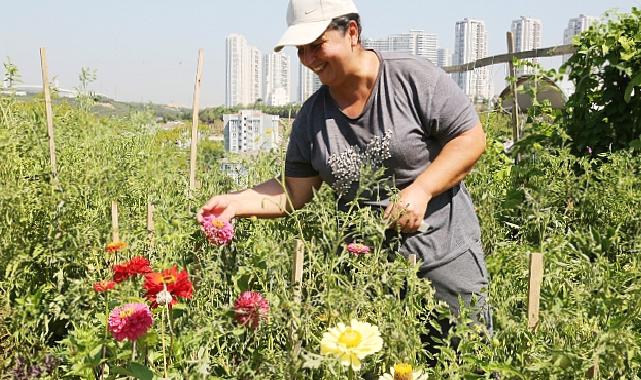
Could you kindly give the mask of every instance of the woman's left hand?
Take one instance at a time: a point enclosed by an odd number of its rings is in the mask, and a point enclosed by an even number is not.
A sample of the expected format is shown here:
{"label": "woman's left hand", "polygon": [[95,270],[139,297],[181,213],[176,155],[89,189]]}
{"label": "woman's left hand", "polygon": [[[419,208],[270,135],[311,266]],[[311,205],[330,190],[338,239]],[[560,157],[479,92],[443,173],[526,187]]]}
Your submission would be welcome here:
{"label": "woman's left hand", "polygon": [[417,231],[423,222],[426,210],[431,197],[419,184],[414,183],[399,192],[399,197],[398,201],[389,205],[385,211],[384,216],[392,222],[391,226],[398,226],[401,232],[409,233]]}

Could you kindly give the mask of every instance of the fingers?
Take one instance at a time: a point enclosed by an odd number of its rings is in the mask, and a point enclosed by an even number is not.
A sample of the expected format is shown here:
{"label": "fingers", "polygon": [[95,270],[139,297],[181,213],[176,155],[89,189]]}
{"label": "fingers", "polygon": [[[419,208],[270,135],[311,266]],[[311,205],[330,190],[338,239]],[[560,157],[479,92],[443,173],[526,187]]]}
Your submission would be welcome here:
{"label": "fingers", "polygon": [[233,212],[230,213],[229,206],[229,202],[227,202],[218,196],[212,198],[204,205],[198,211],[196,217],[198,222],[202,223],[205,217],[213,214],[214,215],[223,219],[228,220],[234,217]]}
{"label": "fingers", "polygon": [[402,217],[398,219],[396,223],[402,232],[413,232],[417,231],[422,221],[418,218],[417,214],[411,211],[409,211],[402,216]]}
{"label": "fingers", "polygon": [[415,212],[410,207],[409,203],[404,207],[396,203],[388,205],[384,213],[384,217],[390,222],[390,228],[398,227],[403,232],[413,232],[417,231],[423,221],[423,219]]}

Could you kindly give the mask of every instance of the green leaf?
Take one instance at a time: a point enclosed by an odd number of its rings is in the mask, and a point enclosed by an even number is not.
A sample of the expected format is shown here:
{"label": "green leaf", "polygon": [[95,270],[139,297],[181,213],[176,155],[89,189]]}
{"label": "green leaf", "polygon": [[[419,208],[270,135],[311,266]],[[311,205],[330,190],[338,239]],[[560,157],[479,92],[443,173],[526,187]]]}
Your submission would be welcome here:
{"label": "green leaf", "polygon": [[638,72],[636,75],[628,84],[625,91],[624,98],[625,102],[628,103],[630,102],[632,94],[632,92],[636,86],[640,86],[641,84],[641,72]]}
{"label": "green leaf", "polygon": [[153,378],[153,372],[147,367],[143,365],[136,362],[131,362],[128,367],[128,369],[135,378],[142,380],[152,380]]}
{"label": "green leaf", "polygon": [[620,53],[620,57],[622,61],[628,61],[637,55],[635,51],[630,51],[632,52],[622,52]]}

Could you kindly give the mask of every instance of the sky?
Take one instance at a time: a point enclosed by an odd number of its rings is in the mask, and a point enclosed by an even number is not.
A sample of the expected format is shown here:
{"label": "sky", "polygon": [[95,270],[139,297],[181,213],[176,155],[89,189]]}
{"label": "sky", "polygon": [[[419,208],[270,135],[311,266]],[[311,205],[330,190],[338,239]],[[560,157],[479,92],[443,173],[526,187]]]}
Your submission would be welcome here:
{"label": "sky", "polygon": [[[173,0],[102,0],[24,0],[6,2],[0,8],[0,60],[5,63],[8,57],[19,68],[24,84],[41,85],[39,47],[46,47],[50,78],[56,78],[61,88],[72,89],[79,86],[78,75],[83,67],[95,69],[97,79],[88,87],[116,100],[162,103],[191,107],[199,48],[204,48],[204,63],[200,103],[203,108],[223,104],[225,96],[225,36],[238,32],[265,54],[271,50],[286,28],[287,0]],[[523,15],[542,20],[542,47],[562,44],[564,31],[570,18],[583,14],[600,17],[609,8],[627,12],[632,7],[641,7],[641,0],[548,0],[526,1],[488,0],[483,1],[375,0],[354,0],[362,18],[364,38],[378,38],[415,29],[437,34],[440,46],[454,50],[454,23],[467,17],[485,21],[489,42],[489,55],[506,53],[505,32],[509,30],[512,21]],[[504,65],[496,65],[491,68],[496,90],[500,91],[505,73]],[[296,90],[297,57],[293,48],[283,50],[292,58],[293,95]],[[547,59],[547,66],[559,65],[560,59]],[[4,76],[4,68],[0,66],[0,75]]]}

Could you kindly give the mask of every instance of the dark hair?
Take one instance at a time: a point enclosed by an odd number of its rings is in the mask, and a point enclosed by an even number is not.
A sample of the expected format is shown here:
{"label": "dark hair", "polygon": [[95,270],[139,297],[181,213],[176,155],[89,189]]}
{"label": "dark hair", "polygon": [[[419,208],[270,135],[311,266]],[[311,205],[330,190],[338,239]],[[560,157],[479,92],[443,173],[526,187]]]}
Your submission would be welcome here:
{"label": "dark hair", "polygon": [[327,28],[329,30],[337,30],[344,34],[346,33],[348,25],[350,21],[355,21],[358,27],[358,43],[361,43],[361,36],[362,28],[360,20],[360,17],[358,13],[350,13],[339,16],[335,17],[330,23]]}

